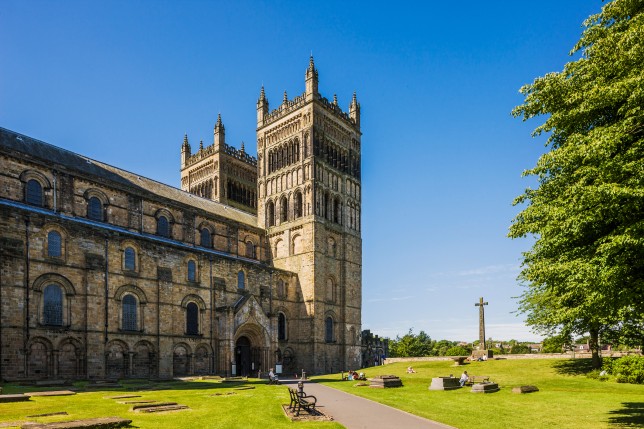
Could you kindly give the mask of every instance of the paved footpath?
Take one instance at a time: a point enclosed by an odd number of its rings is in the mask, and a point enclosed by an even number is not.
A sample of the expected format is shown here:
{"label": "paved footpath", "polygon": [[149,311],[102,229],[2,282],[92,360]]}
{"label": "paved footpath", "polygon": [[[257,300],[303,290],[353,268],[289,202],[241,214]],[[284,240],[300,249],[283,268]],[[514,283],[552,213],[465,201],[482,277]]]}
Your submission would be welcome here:
{"label": "paved footpath", "polygon": [[[455,429],[450,426],[413,415],[403,411],[320,384],[312,382],[305,382],[304,387],[305,393],[316,397],[320,410],[348,429],[372,429],[389,428],[412,429]],[[282,384],[288,385],[292,388],[297,388],[297,380],[281,380]]]}

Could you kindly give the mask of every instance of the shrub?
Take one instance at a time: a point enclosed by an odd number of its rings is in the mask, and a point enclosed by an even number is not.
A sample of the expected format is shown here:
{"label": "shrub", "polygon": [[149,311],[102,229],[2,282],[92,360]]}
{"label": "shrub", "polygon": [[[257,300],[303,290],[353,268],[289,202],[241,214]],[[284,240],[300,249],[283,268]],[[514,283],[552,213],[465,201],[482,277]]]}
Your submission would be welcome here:
{"label": "shrub", "polygon": [[609,364],[607,359],[604,364],[609,372],[616,376],[616,381],[619,383],[644,384],[644,356],[628,355],[612,361]]}
{"label": "shrub", "polygon": [[446,352],[445,356],[465,356],[470,355],[471,351],[468,349],[462,346],[456,346],[449,348]]}
{"label": "shrub", "polygon": [[595,369],[586,374],[587,377],[591,379],[595,379],[600,381],[604,381],[608,380],[608,378],[607,371],[603,370]]}

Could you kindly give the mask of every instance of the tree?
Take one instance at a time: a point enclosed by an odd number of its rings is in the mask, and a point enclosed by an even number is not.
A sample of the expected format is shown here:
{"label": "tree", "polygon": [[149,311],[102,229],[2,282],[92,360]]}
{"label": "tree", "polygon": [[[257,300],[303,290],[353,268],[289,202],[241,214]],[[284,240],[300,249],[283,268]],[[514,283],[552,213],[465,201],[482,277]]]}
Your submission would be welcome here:
{"label": "tree", "polygon": [[435,355],[434,348],[435,343],[422,329],[418,335],[413,335],[413,327],[404,337],[397,336],[395,340],[391,340],[389,344],[390,357],[418,357]]}
{"label": "tree", "polygon": [[542,347],[542,353],[562,353],[565,348],[569,348],[572,343],[572,338],[559,335],[557,336],[548,337],[543,340]]}
{"label": "tree", "polygon": [[601,12],[585,21],[583,35],[570,54],[581,54],[580,58],[565,65],[563,72],[550,73],[521,88],[525,101],[512,112],[525,120],[544,115],[546,121],[536,128],[533,135],[549,133],[547,144],[550,148],[525,175],[537,176],[538,188],[529,188],[515,200],[515,204],[528,204],[512,222],[509,234],[512,238],[534,236],[536,240],[530,251],[524,253],[522,268],[519,278],[526,287],[519,300],[519,310],[528,316],[526,322],[538,332],[551,336],[589,333],[594,367],[600,368],[599,336],[612,331],[627,335],[631,332],[641,332],[644,310],[644,16],[642,0],[615,0],[605,5]]}

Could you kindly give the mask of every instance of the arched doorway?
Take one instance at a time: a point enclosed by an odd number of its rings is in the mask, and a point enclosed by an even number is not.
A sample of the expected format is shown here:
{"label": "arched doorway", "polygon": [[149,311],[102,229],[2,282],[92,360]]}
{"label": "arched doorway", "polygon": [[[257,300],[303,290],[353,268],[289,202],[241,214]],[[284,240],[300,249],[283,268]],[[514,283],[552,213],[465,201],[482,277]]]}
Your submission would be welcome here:
{"label": "arched doorway", "polygon": [[252,363],[251,362],[251,343],[249,339],[245,336],[241,336],[236,342],[235,352],[236,360],[236,364],[238,375],[243,376],[248,376],[250,372]]}

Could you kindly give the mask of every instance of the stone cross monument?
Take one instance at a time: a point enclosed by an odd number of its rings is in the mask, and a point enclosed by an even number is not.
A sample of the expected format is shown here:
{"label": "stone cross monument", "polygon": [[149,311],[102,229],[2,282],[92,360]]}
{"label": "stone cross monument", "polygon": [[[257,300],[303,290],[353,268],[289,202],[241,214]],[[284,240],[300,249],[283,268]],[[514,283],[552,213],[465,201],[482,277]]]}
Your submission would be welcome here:
{"label": "stone cross monument", "polygon": [[476,303],[475,306],[479,306],[479,350],[485,350],[487,349],[485,341],[485,333],[484,310],[484,305],[488,305],[488,302],[484,302],[481,296],[479,303]]}

